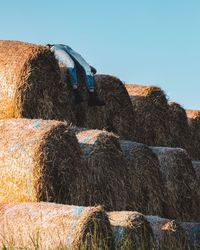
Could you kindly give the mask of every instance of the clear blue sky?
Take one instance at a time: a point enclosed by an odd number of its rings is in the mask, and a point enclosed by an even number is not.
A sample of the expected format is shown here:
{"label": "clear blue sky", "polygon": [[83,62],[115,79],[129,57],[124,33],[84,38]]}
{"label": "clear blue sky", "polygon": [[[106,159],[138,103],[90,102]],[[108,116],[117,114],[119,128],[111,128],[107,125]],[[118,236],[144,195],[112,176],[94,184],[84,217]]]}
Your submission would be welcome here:
{"label": "clear blue sky", "polygon": [[111,74],[117,76],[123,81],[130,83],[138,83],[161,86],[165,91],[170,99],[178,102],[186,108],[200,109],[200,0],[70,0],[0,0],[0,7],[1,11],[0,18],[0,39],[8,39],[26,41],[36,43],[65,43],[81,53],[86,59],[98,69],[99,73]]}

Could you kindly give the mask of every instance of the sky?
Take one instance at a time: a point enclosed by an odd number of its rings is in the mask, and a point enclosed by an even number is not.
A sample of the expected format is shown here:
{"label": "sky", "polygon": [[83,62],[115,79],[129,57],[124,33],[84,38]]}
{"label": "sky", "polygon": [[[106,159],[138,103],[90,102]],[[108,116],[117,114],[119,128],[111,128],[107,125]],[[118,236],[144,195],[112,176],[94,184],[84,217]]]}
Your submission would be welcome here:
{"label": "sky", "polygon": [[0,39],[5,40],[17,40],[40,44],[53,43],[60,43],[68,45],[80,53],[89,63],[97,68],[98,73],[109,74],[116,76],[126,83],[134,83],[159,86],[164,90],[171,101],[175,101],[181,104],[185,109],[200,109],[200,4],[200,0],[70,0],[0,0],[0,7],[1,11],[0,20]]}

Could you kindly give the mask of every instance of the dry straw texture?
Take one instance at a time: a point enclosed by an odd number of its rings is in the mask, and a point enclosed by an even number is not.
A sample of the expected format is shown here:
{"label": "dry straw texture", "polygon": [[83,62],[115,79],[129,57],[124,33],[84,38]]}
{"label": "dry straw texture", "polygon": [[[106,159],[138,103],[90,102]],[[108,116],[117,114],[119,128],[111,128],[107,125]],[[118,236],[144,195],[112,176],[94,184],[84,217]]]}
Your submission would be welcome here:
{"label": "dry straw texture", "polygon": [[184,221],[194,221],[200,219],[199,206],[199,195],[197,178],[190,159],[186,151],[182,149],[176,148],[171,148],[153,147],[153,151],[157,156],[159,160],[160,164],[160,168],[162,175],[162,179],[164,186],[166,190],[165,197],[166,202],[165,217],[178,219]]}
{"label": "dry straw texture", "polygon": [[161,145],[163,146],[170,145],[171,141],[170,132],[168,124],[169,116],[167,99],[163,91],[158,87],[152,86],[148,86],[133,84],[125,84],[126,88],[131,99],[135,116],[135,124],[132,125],[135,127],[136,137],[136,141],[150,145],[154,146],[155,145]]}
{"label": "dry straw texture", "polygon": [[124,163],[122,152],[119,144],[118,139],[114,134],[104,131],[98,130],[94,130],[76,129],[76,132],[79,143],[84,154],[85,159],[87,166],[87,196],[85,205],[89,205],[100,204],[105,206],[106,210],[122,210],[126,208],[127,198],[127,171],[125,161]]}
{"label": "dry straw texture", "polygon": [[157,216],[146,216],[146,218],[149,222],[151,226],[154,235],[155,249],[162,250],[190,250],[188,243],[188,241],[187,236],[179,223],[178,223],[174,220],[172,220],[161,218]]}
{"label": "dry straw texture", "polygon": [[76,195],[80,192],[82,175],[81,160],[81,151],[74,133],[71,131],[66,123],[50,120],[9,119],[11,120],[0,120],[0,146],[1,150],[0,157],[0,166],[1,170],[0,181],[0,202],[8,202],[39,201],[69,202],[75,202]]}
{"label": "dry straw texture", "polygon": [[190,250],[199,250],[200,248],[200,223],[190,223],[182,222],[184,223],[180,223],[180,225],[186,234],[188,239]]}
{"label": "dry straw texture", "polygon": [[173,141],[171,145],[173,147],[180,147],[186,149],[189,154],[191,151],[191,138],[189,126],[186,112],[182,106],[177,103],[173,102],[170,102],[169,105],[169,110],[170,118],[169,120],[170,132],[173,139]]}
{"label": "dry straw texture", "polygon": [[36,249],[40,250],[61,249],[86,249],[90,250],[101,249],[113,249],[112,230],[107,216],[101,207],[80,207],[65,205],[60,205],[52,203],[17,203],[15,204],[5,204],[0,206],[0,241],[2,249]]}
{"label": "dry straw texture", "polygon": [[63,91],[60,79],[60,71],[57,62],[52,54],[47,47],[16,41],[0,41],[0,86],[1,90],[0,95],[0,118],[13,118],[20,117],[31,118],[54,119],[72,120],[71,116],[66,111],[66,107],[64,106],[59,98]]}
{"label": "dry straw texture", "polygon": [[200,111],[198,110],[187,110],[187,115],[190,128],[191,132],[192,149],[190,154],[193,160],[200,160]]}
{"label": "dry straw texture", "polygon": [[107,104],[103,107],[93,107],[88,109],[87,118],[87,127],[92,128],[102,129],[106,129],[107,131],[111,131],[117,134],[126,139],[134,139],[134,128],[133,130],[134,122],[134,115],[130,99],[126,90],[122,82],[117,78],[112,76],[106,75],[95,75],[96,86],[96,90],[98,94]]}
{"label": "dry straw texture", "polygon": [[147,249],[150,250],[154,249],[153,236],[151,228],[148,222],[142,214],[137,212],[132,212],[122,211],[120,212],[112,212],[108,213],[108,216],[114,232],[116,249],[123,250],[136,250],[140,249],[143,250]]}
{"label": "dry straw texture", "polygon": [[159,167],[159,163],[157,158],[153,152],[146,145],[129,141],[121,140],[120,143],[123,152],[124,158],[128,166],[128,177],[130,183],[128,187],[129,192],[129,198],[127,202],[127,209],[132,210],[139,211],[145,214],[156,214],[163,215],[163,193],[161,175]]}

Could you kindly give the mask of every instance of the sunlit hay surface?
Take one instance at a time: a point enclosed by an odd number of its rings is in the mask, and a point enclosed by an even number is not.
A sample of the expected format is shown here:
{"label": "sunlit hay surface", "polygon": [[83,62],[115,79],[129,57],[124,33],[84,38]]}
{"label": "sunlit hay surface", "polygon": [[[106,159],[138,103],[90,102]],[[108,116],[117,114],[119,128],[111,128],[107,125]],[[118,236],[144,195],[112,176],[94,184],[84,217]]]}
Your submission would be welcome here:
{"label": "sunlit hay surface", "polygon": [[178,148],[152,147],[153,151],[157,156],[159,160],[162,177],[163,184],[166,190],[164,194],[166,203],[165,206],[165,217],[178,219],[184,221],[194,221],[200,219],[199,210],[199,190],[197,178],[190,159],[186,151],[182,149]]}
{"label": "sunlit hay surface", "polygon": [[60,205],[52,203],[19,203],[13,204],[5,204],[0,206],[0,241],[1,247],[4,246],[4,249],[38,249],[42,250],[59,249],[86,249],[90,250],[97,249],[113,249],[113,239],[112,230],[107,216],[101,207],[81,207],[65,205]]}
{"label": "sunlit hay surface", "polygon": [[132,212],[123,211],[119,212],[112,212],[108,213],[108,216],[111,224],[113,228],[115,239],[116,249],[122,250],[126,249],[127,250],[136,250],[140,249],[143,250],[147,249],[150,250],[154,249],[154,243],[152,231],[148,221],[145,218],[142,214],[137,212]]}
{"label": "sunlit hay surface", "polygon": [[[80,186],[82,176],[81,169],[81,151],[74,133],[69,128],[68,124],[62,122],[50,120],[8,119],[10,120],[0,120],[0,145],[1,149],[0,154],[0,166],[1,170],[0,181],[0,202],[7,202],[42,201],[65,202],[71,203],[73,197],[77,195],[80,191],[79,184]],[[79,182],[76,180],[79,176]]]}
{"label": "sunlit hay surface", "polygon": [[106,210],[122,210],[126,208],[127,198],[127,170],[126,166],[118,140],[118,138],[112,133],[104,131],[98,130],[92,130],[82,129],[76,128],[76,133],[81,149],[82,149],[87,166],[87,200],[85,205],[89,205],[100,204],[104,205]]}
{"label": "sunlit hay surface", "polygon": [[105,101],[106,105],[102,107],[88,107],[87,118],[87,127],[92,128],[102,129],[106,129],[107,131],[111,131],[119,135],[120,137],[128,139],[134,139],[134,114],[131,103],[130,99],[126,90],[123,83],[117,78],[113,76],[105,75],[96,75],[95,77],[96,87],[96,91],[98,95],[101,99]]}
{"label": "sunlit hay surface", "polygon": [[169,113],[167,99],[164,92],[158,87],[154,86],[148,86],[133,84],[125,84],[125,86],[129,95],[130,96],[135,116],[135,124],[132,125],[135,127],[135,140],[142,143],[153,146],[159,145],[160,146],[166,146],[171,144],[172,139],[170,135],[170,130],[168,124],[169,117]]}
{"label": "sunlit hay surface", "polygon": [[128,190],[129,198],[127,202],[127,209],[130,210],[139,211],[145,214],[156,214],[163,215],[163,192],[161,175],[159,166],[159,162],[156,156],[149,147],[143,144],[129,141],[121,140],[120,143],[123,153],[124,158],[128,166],[128,176],[130,184],[129,183]]}
{"label": "sunlit hay surface", "polygon": [[182,228],[179,222],[174,221],[176,220],[171,220],[163,218],[156,216],[145,216],[145,217],[150,224],[151,227],[154,235],[154,239],[155,249],[164,250],[190,250],[187,236],[185,232]]}
{"label": "sunlit hay surface", "polygon": [[191,134],[191,138],[192,148],[190,153],[193,160],[200,160],[200,111],[198,110],[186,110],[187,115],[190,128]]}
{"label": "sunlit hay surface", "polygon": [[42,46],[16,41],[6,41],[0,40],[0,99],[0,118],[7,118],[20,117],[31,118],[54,119],[70,120],[68,116],[66,116],[66,112],[59,97],[63,91],[60,79],[60,73],[57,61],[54,56],[46,46]]}

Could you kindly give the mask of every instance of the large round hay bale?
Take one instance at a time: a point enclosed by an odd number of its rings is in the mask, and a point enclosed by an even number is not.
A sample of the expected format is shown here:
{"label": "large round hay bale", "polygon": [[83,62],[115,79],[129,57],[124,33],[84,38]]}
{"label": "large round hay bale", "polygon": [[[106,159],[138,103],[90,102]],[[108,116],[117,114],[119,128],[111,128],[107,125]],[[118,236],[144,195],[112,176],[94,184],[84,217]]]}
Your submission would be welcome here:
{"label": "large round hay bale", "polygon": [[173,138],[171,146],[174,147],[180,147],[186,149],[190,154],[191,148],[191,138],[189,126],[185,109],[179,104],[175,102],[170,102],[169,105],[169,113],[170,117],[169,121],[170,131],[172,138]]}
{"label": "large round hay bale", "polygon": [[155,249],[169,250],[179,250],[177,249],[184,250],[190,250],[188,243],[188,241],[187,236],[182,228],[179,223],[174,220],[172,220],[161,218],[157,216],[145,216],[148,222],[150,223],[154,236]]}
{"label": "large round hay bale", "polygon": [[63,91],[60,79],[60,73],[57,61],[47,47],[16,41],[2,41],[1,39],[0,44],[0,118],[10,118],[23,117],[27,118],[58,119],[73,121],[73,117],[69,111],[70,107],[62,104],[60,97]]}
{"label": "large round hay bale", "polygon": [[186,234],[188,239],[190,250],[196,250],[200,249],[200,223],[191,223],[184,222],[180,223],[180,224],[182,228]]}
{"label": "large round hay bale", "polygon": [[133,84],[126,84],[125,86],[131,99],[132,104],[135,115],[135,124],[136,136],[135,134],[136,141],[149,145],[156,146],[165,146],[170,145],[171,141],[169,126],[168,127],[169,113],[167,99],[164,92],[158,87],[152,86],[148,86]]}
{"label": "large round hay bale", "polygon": [[97,249],[113,249],[113,243],[112,230],[106,214],[100,207],[80,207],[65,205],[60,205],[52,203],[19,203],[13,204],[5,204],[0,206],[0,243],[2,249],[42,249],[46,250],[55,249],[90,249],[88,250]]}
{"label": "large round hay bale", "polygon": [[121,250],[133,250],[144,249],[153,250],[154,248],[153,236],[151,228],[148,222],[142,214],[137,212],[132,212],[122,211],[120,212],[112,212],[108,213],[108,215],[111,225],[113,228],[115,240],[116,249]]}
{"label": "large round hay bale", "polygon": [[166,190],[165,196],[166,202],[166,211],[165,217],[169,218],[178,219],[184,221],[194,221],[200,219],[199,206],[200,204],[197,178],[190,159],[186,151],[182,149],[178,148],[152,147],[153,151],[157,156],[159,160],[162,177],[163,184]]}
{"label": "large round hay bale", "polygon": [[191,138],[192,148],[190,153],[193,160],[200,160],[200,111],[198,110],[187,110],[187,115],[190,128],[191,132]]}
{"label": "large round hay bale", "polygon": [[127,170],[126,166],[121,149],[119,144],[118,139],[114,134],[104,131],[98,130],[94,130],[76,129],[76,133],[78,141],[83,152],[87,166],[87,175],[88,179],[87,192],[87,203],[83,205],[92,205],[99,204],[104,205],[106,210],[125,210],[127,201]]}
{"label": "large round hay bale", "polygon": [[0,120],[0,166],[1,170],[0,179],[0,202],[48,201],[59,202],[59,203],[66,202],[76,204],[81,187],[81,181],[83,168],[82,167],[81,151],[74,133],[70,130],[68,125],[62,122],[50,120],[9,119],[11,120]]}
{"label": "large round hay bale", "polygon": [[128,176],[130,184],[129,183],[128,190],[129,198],[127,202],[127,210],[139,211],[145,214],[154,214],[163,215],[163,203],[164,205],[163,196],[163,192],[161,176],[158,159],[154,153],[146,145],[134,142],[122,140],[121,139],[120,143],[123,153],[124,158],[128,166]]}
{"label": "large round hay bale", "polygon": [[126,90],[123,83],[117,78],[112,76],[106,75],[96,75],[95,77],[96,87],[96,91],[100,98],[102,98],[106,103],[106,105],[102,107],[92,107],[88,108],[87,119],[87,127],[92,128],[102,129],[106,129],[107,131],[111,131],[119,135],[125,139],[134,139],[134,115],[130,99]]}

